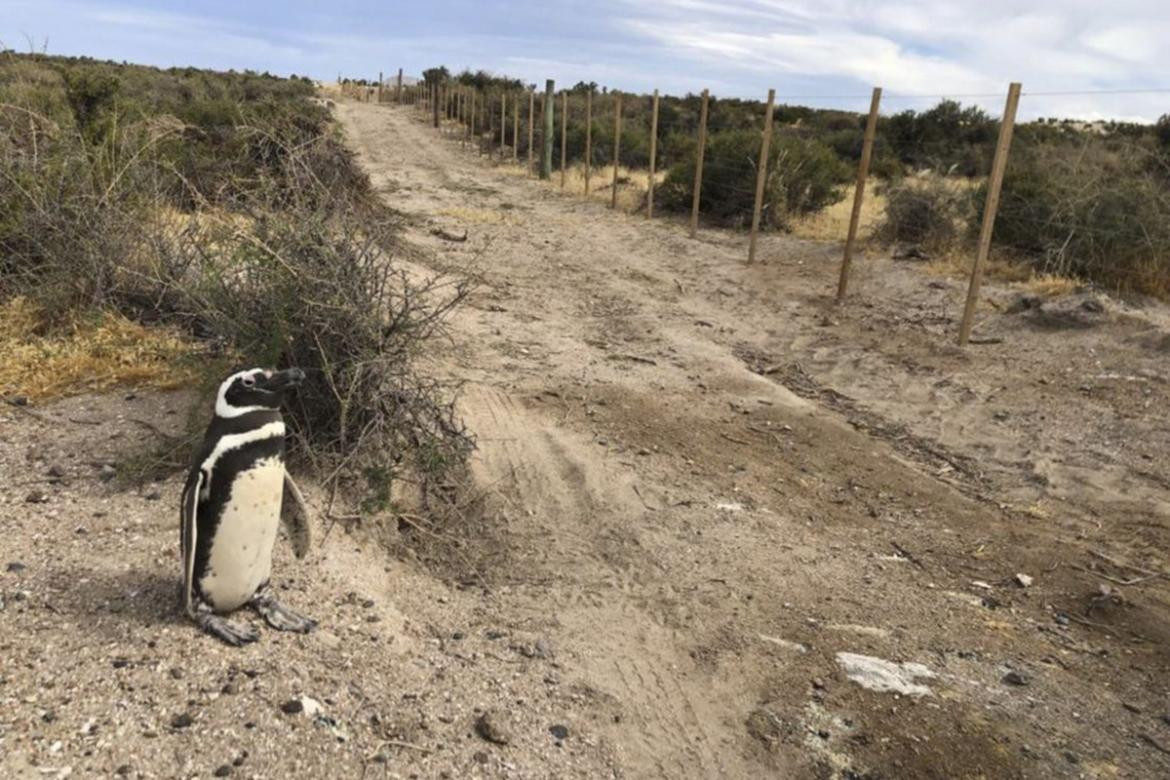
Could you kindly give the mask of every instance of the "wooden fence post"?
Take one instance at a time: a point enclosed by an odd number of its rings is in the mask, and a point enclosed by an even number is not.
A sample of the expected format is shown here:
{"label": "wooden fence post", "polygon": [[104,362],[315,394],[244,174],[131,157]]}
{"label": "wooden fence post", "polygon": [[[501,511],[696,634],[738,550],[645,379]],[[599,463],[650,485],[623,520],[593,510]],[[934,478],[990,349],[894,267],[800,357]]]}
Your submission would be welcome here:
{"label": "wooden fence post", "polygon": [[441,127],[440,114],[439,85],[437,82],[432,90],[432,109],[433,127],[437,129]]}
{"label": "wooden fence post", "polygon": [[614,124],[613,176],[612,181],[611,204],[611,209],[616,209],[617,203],[618,182],[619,176],[620,146],[621,126],[621,108],[622,98],[621,93],[615,93]]}
{"label": "wooden fence post", "polygon": [[971,272],[970,283],[960,327],[958,344],[963,347],[967,344],[970,336],[981,282],[982,268],[988,257],[999,200],[1010,147],[1021,88],[1020,83],[1012,83],[1009,88],[988,186],[977,253]]}
{"label": "wooden fence post", "polygon": [[566,185],[567,120],[568,114],[568,91],[563,89],[562,94],[561,132],[560,157],[560,187],[563,191]]}
{"label": "wooden fence post", "polygon": [[593,90],[592,86],[586,96],[586,131],[585,154],[584,185],[584,193],[587,197],[590,191],[591,159],[592,104]]}
{"label": "wooden fence post", "polygon": [[402,92],[403,70],[401,67],[398,69],[396,89],[396,103],[401,105],[402,99]]}
{"label": "wooden fence post", "polygon": [[527,166],[528,170],[528,175],[531,175],[533,166],[534,156],[533,146],[534,142],[535,99],[535,90],[530,88],[529,93],[528,124]]}
{"label": "wooden fence post", "polygon": [[544,108],[544,123],[540,179],[547,180],[551,179],[553,144],[555,121],[555,105],[554,101],[555,83],[553,79],[547,79],[543,104]]}
{"label": "wooden fence post", "polygon": [[698,144],[696,155],[696,162],[693,192],[692,210],[690,224],[690,237],[695,238],[697,234],[700,205],[700,198],[707,129],[709,90],[704,88],[702,95]]}
{"label": "wooden fence post", "polygon": [[513,131],[512,158],[514,163],[518,163],[519,121],[519,100],[517,95],[513,102]]}
{"label": "wooden fence post", "polygon": [[749,244],[748,263],[753,263],[755,259],[757,240],[767,176],[767,170],[773,123],[773,108],[775,96],[775,89],[769,89],[761,148],[757,164],[757,179]]}
{"label": "wooden fence post", "polygon": [[500,116],[501,122],[498,155],[498,160],[503,161],[506,145],[506,126],[507,114],[506,110],[507,106],[506,100],[507,92],[502,90],[500,101]]}
{"label": "wooden fence post", "polygon": [[469,121],[466,128],[468,142],[475,137],[476,125],[476,90],[469,90]]}
{"label": "wooden fence post", "polygon": [[659,90],[655,89],[653,95],[651,130],[649,153],[649,170],[647,204],[646,216],[649,220],[652,216],[653,210],[656,168],[657,134],[659,110]]}
{"label": "wooden fence post", "polygon": [[383,102],[383,72],[380,71],[378,75],[377,98],[378,105]]}
{"label": "wooden fence post", "polygon": [[882,91],[881,87],[875,87],[872,94],[870,110],[867,120],[863,142],[862,154],[859,164],[853,205],[843,255],[836,298],[836,303],[841,303],[846,296],[854,246],[859,225],[867,176],[871,161]]}

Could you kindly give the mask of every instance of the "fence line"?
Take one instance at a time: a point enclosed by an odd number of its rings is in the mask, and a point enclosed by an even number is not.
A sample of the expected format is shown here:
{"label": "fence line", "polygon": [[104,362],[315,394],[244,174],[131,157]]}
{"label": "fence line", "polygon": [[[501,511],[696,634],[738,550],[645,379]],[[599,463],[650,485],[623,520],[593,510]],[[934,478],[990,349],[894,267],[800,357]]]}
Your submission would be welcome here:
{"label": "fence line", "polygon": [[[580,134],[581,96],[584,100],[584,156],[581,160],[585,197],[591,196],[596,154],[603,159],[607,150],[594,148],[595,102],[603,140],[606,120],[612,119],[612,174],[608,196],[610,209],[617,209],[624,175],[622,171],[623,133],[646,131],[646,101],[650,103],[645,216],[652,219],[659,173],[660,138],[669,139],[679,133],[696,140],[693,155],[694,178],[689,187],[690,210],[688,232],[693,239],[698,235],[700,216],[727,195],[752,203],[746,262],[755,263],[765,207],[778,207],[766,202],[770,178],[783,172],[768,170],[777,160],[771,149],[775,111],[791,111],[803,109],[790,103],[775,109],[776,90],[770,88],[761,119],[743,119],[742,105],[719,102],[713,111],[710,90],[670,103],[666,116],[660,116],[660,94],[656,88],[651,96],[627,96],[617,91],[597,93],[592,89],[560,91],[560,189],[566,189],[569,164],[570,123]],[[508,153],[508,104],[511,100],[511,161],[521,164],[521,101],[524,90],[529,94],[525,158],[529,176],[536,170],[542,179],[551,179],[556,107],[554,81],[547,80],[537,121],[537,90],[484,89],[419,82],[404,91],[400,68],[392,102],[414,104],[424,120],[429,114],[435,127],[446,134],[457,133],[462,147],[475,140],[478,154],[503,161]],[[1015,117],[1021,95],[1116,94],[1170,91],[1159,89],[1024,93],[1017,82],[1009,88],[984,197],[981,230],[974,255],[958,335],[959,345],[970,343],[982,277],[988,259],[1010,148]],[[946,95],[889,95],[876,86],[868,96],[819,96],[820,98],[870,99],[856,170],[848,228],[845,232],[835,302],[845,302],[878,130],[879,110],[883,100],[941,98]],[[722,131],[749,130],[759,133],[758,150],[739,158],[707,154],[719,145]],[[380,73],[377,88],[378,103],[390,101]],[[920,140],[917,155],[935,154],[928,141]],[[637,160],[643,149],[636,134],[632,153]],[[581,135],[572,136],[576,156],[581,150]],[[624,111],[628,106],[635,120],[627,125]],[[966,142],[974,154],[982,142]],[[981,94],[957,94],[949,97],[988,97]],[[666,154],[678,148],[678,141],[671,140]],[[670,184],[677,196],[680,183],[676,180]],[[452,125],[443,129],[439,114]],[[539,144],[539,168],[533,168]],[[497,110],[500,124],[497,138],[495,123]],[[373,89],[365,90],[365,100],[371,99]],[[786,96],[788,102],[809,96]],[[754,177],[754,187],[745,186],[748,179]],[[1012,214],[1016,220],[1029,218]]]}

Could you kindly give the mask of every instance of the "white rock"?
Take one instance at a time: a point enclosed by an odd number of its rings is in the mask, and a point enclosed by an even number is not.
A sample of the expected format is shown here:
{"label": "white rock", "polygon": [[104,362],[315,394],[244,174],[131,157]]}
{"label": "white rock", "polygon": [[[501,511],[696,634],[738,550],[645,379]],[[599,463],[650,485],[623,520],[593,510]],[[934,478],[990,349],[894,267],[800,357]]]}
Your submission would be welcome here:
{"label": "white rock", "polygon": [[916,683],[917,678],[932,678],[936,676],[931,670],[922,664],[906,662],[898,663],[870,656],[843,652],[838,652],[835,657],[849,679],[870,690],[881,692],[893,692],[916,697],[932,694],[927,686]]}

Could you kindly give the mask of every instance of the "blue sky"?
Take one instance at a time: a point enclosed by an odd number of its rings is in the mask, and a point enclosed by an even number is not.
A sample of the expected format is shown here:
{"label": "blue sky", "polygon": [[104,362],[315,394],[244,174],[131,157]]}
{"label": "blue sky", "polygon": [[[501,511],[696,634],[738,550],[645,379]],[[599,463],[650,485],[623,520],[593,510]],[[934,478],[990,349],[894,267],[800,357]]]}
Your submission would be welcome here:
{"label": "blue sky", "polygon": [[537,83],[552,77],[561,85],[587,80],[629,91],[696,92],[707,86],[718,96],[762,97],[775,86],[780,101],[865,110],[869,87],[881,84],[889,94],[884,110],[928,107],[938,95],[963,96],[998,113],[1009,80],[1024,82],[1021,115],[1152,120],[1170,111],[1170,92],[1139,94],[1039,94],[1170,87],[1170,3],[1162,0],[989,0],[946,2],[927,0],[739,0],[594,0],[590,3],[553,0],[538,3],[449,1],[381,2],[359,0],[260,2],[212,0],[205,2],[81,2],[77,0],[0,0],[0,42],[12,49],[47,46],[48,51],[152,64],[264,70],[333,79],[339,74],[371,77],[403,67],[409,75],[435,64],[489,69]]}

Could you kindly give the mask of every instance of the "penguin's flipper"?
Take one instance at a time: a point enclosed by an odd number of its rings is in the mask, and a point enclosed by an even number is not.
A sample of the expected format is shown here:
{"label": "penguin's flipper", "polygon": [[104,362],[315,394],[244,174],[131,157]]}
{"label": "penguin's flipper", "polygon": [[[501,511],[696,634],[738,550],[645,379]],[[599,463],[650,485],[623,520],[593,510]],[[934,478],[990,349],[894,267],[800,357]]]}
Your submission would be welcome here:
{"label": "penguin's flipper", "polygon": [[286,471],[284,478],[284,484],[281,514],[281,519],[287,533],[291,539],[295,556],[299,559],[305,557],[310,547],[312,539],[311,526],[308,507],[300,490]]}
{"label": "penguin's flipper", "polygon": [[181,500],[181,546],[183,570],[183,606],[189,617],[196,618],[196,606],[194,594],[194,567],[197,536],[197,518],[198,504],[204,481],[204,473],[200,467],[192,471],[183,489]]}

